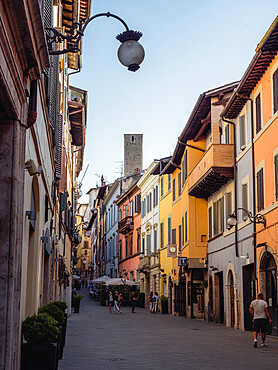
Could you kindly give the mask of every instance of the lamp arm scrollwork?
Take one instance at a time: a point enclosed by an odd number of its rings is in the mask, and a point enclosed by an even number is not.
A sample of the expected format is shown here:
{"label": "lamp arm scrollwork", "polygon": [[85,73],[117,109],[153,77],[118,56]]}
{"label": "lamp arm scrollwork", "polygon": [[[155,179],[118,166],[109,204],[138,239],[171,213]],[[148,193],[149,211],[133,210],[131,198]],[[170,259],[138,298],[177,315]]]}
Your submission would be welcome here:
{"label": "lamp arm scrollwork", "polygon": [[235,217],[238,210],[241,210],[245,212],[249,219],[252,223],[260,223],[264,224],[264,227],[266,227],[266,221],[265,216],[259,213],[255,215],[251,215],[253,214],[249,211],[243,208],[239,207],[238,209],[233,212],[232,216]]}
{"label": "lamp arm scrollwork", "polygon": [[[118,20],[123,24],[127,31],[129,31],[129,28],[125,22],[118,16],[109,12],[105,13],[100,13],[95,15],[91,17],[85,21],[75,22],[71,28],[69,33],[66,36],[55,28],[51,27],[46,27],[46,37],[50,55],[59,55],[64,54],[70,52],[75,53],[79,51],[78,45],[81,39],[84,35],[84,32],[89,23],[93,20],[99,17],[105,16],[109,18],[110,17],[114,18]],[[60,43],[65,40],[74,42],[74,44],[67,48],[62,50],[53,50],[52,43]]]}

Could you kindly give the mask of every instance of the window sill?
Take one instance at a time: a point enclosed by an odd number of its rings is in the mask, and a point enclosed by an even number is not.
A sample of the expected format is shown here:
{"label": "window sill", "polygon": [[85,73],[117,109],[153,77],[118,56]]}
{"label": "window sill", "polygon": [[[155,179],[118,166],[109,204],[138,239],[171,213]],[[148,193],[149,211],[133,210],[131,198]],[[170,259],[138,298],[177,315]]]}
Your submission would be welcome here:
{"label": "window sill", "polygon": [[223,236],[224,233],[222,231],[221,233],[216,235],[213,237],[209,239],[208,239],[207,243],[208,241],[208,243],[213,241],[222,236]]}

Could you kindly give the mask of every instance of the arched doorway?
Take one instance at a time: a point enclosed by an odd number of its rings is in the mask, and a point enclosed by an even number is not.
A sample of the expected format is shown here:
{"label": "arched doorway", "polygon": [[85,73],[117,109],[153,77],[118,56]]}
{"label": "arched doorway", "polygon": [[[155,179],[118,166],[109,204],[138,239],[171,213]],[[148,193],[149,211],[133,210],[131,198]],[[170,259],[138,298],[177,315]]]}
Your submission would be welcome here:
{"label": "arched doorway", "polygon": [[211,275],[209,278],[209,308],[208,319],[209,321],[213,321],[213,283]]}
{"label": "arched doorway", "polygon": [[235,326],[235,303],[234,284],[234,279],[232,271],[230,270],[228,274],[228,288],[229,300],[230,322],[230,326],[233,327]]}
{"label": "arched doorway", "polygon": [[275,260],[272,254],[267,250],[262,256],[260,264],[260,290],[264,293],[264,297],[268,304],[271,317],[272,317],[272,327],[269,328],[269,334],[278,336],[277,323],[277,265]]}

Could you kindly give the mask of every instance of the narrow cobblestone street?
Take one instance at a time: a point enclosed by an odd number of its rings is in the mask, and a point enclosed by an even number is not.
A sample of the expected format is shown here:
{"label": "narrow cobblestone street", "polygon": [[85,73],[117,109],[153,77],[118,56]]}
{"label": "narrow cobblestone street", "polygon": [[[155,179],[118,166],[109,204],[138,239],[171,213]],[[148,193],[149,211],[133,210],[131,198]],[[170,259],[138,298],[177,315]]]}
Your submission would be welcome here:
{"label": "narrow cobblestone street", "polygon": [[101,369],[233,369],[277,369],[278,357],[278,339],[267,337],[268,348],[260,348],[260,340],[257,350],[252,347],[251,333],[234,330],[223,326],[169,315],[150,315],[147,309],[137,309],[136,314],[131,314],[131,308],[124,307],[121,314],[110,314],[107,307],[100,306],[99,302],[94,302],[85,297],[81,303],[79,314],[72,314],[68,321],[66,344],[63,359],[59,361],[59,370],[65,370],[78,369],[82,370]]}

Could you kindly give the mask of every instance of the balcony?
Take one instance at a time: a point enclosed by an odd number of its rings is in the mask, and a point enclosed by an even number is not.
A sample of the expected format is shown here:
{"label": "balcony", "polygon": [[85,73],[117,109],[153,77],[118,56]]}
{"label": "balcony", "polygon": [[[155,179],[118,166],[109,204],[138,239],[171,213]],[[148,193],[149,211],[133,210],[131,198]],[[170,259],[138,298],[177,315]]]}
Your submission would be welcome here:
{"label": "balcony", "polygon": [[234,151],[233,144],[212,144],[194,168],[192,172],[190,173],[188,181],[189,191],[189,195],[199,198],[207,199],[209,197],[230,180],[234,178]]}
{"label": "balcony", "polygon": [[149,273],[150,271],[150,257],[148,256],[141,256],[139,262],[138,267],[137,269],[141,272],[145,273]]}
{"label": "balcony", "polygon": [[126,216],[125,218],[119,221],[118,228],[118,232],[122,234],[126,234],[133,230],[134,228],[133,216]]}

